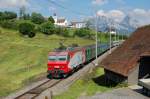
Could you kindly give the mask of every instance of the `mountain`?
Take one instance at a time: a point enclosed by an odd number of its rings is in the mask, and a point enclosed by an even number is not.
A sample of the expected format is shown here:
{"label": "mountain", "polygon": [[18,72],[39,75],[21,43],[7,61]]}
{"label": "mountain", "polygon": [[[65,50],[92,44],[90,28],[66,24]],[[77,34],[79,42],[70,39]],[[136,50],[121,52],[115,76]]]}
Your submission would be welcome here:
{"label": "mountain", "polygon": [[91,18],[87,21],[90,23],[90,28],[95,28],[97,22],[97,27],[98,31],[107,32],[110,30],[110,26],[111,28],[112,29],[118,31],[120,33],[126,33],[124,34],[129,35],[136,30],[136,29],[139,25],[137,24],[139,24],[137,20],[134,19],[134,21],[128,14],[121,22],[117,22],[112,19],[108,18],[104,16],[99,16],[96,20],[95,18]]}

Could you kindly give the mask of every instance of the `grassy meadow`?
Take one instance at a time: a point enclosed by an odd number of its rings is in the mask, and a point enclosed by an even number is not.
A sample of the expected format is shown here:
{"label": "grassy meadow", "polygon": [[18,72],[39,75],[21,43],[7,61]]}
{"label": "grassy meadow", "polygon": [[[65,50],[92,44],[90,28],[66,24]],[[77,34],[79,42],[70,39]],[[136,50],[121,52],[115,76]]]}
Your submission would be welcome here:
{"label": "grassy meadow", "polygon": [[19,35],[18,31],[0,28],[0,97],[8,95],[12,92],[13,92],[21,88],[26,85],[25,83],[28,79],[36,76],[42,73],[46,72],[47,66],[47,60],[48,52],[59,46],[59,42],[64,42],[65,45],[69,45],[73,43],[76,43],[80,45],[80,46],[85,45],[93,44],[94,42],[93,40],[83,39],[78,37],[72,38],[67,38],[60,36],[54,35],[50,35],[48,36],[41,33],[37,33],[37,35],[33,38],[23,37],[20,35]]}

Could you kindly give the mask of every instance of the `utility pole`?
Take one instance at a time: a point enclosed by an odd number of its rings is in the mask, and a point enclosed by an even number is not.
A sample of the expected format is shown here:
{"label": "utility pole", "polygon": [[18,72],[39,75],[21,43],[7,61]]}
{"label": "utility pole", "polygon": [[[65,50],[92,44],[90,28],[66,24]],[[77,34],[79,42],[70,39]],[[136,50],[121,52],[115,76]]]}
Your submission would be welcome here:
{"label": "utility pole", "polygon": [[98,45],[98,38],[97,37],[98,31],[97,27],[98,23],[97,20],[98,22],[97,17],[97,11],[95,14],[95,26],[96,36],[95,34],[96,41],[95,39],[96,43],[95,41],[96,47],[96,51],[95,49],[96,53],[96,61],[95,66],[98,66],[98,53],[97,49]]}
{"label": "utility pole", "polygon": [[111,50],[112,44],[111,31],[111,23],[109,28],[110,38],[110,47],[109,54],[113,53],[112,52]]}
{"label": "utility pole", "polygon": [[117,32],[115,28],[115,41],[117,41]]}
{"label": "utility pole", "polygon": [[123,38],[124,32],[122,32],[122,40],[123,42]]}

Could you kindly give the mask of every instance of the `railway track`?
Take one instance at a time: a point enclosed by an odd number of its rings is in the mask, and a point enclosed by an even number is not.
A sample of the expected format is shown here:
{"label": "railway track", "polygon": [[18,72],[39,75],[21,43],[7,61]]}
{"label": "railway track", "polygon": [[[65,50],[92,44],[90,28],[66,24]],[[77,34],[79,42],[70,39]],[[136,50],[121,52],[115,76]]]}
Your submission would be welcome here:
{"label": "railway track", "polygon": [[14,99],[36,99],[36,97],[38,97],[41,93],[49,88],[53,87],[54,86],[60,82],[61,82],[61,80],[57,80],[53,79],[51,80],[47,80],[49,81],[44,82],[36,87],[32,89],[17,97]]}
{"label": "railway track", "polygon": [[[57,95],[63,92],[68,88],[69,88],[70,85],[81,77],[93,68],[95,67],[94,64],[96,60],[92,61],[91,62],[91,63],[86,64],[86,66],[78,71],[72,75],[71,74],[68,78],[64,79],[48,79],[46,78],[38,84],[32,87],[28,87],[27,90],[24,91],[19,93],[20,94],[15,94],[11,96],[11,95],[3,99],[51,99],[53,98],[49,98],[53,95]],[[101,62],[103,58],[107,56],[108,53],[107,53],[103,55],[98,59],[99,61],[100,62]],[[114,47],[113,51],[115,49]],[[50,93],[51,92],[53,93]]]}

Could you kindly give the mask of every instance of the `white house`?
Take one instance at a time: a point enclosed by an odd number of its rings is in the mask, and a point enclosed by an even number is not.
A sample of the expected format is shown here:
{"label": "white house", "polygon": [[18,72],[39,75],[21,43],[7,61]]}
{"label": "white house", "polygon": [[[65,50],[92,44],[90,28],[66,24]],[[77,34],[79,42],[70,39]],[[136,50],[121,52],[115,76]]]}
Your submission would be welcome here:
{"label": "white house", "polygon": [[74,28],[82,28],[86,27],[86,23],[84,22],[79,22],[73,21],[75,22],[71,22],[71,27]]}
{"label": "white house", "polygon": [[110,33],[116,35],[116,31],[110,31]]}
{"label": "white house", "polygon": [[65,27],[69,26],[68,25],[68,21],[64,18],[58,18],[56,14],[54,14],[53,18],[55,22],[54,24],[58,26]]}

